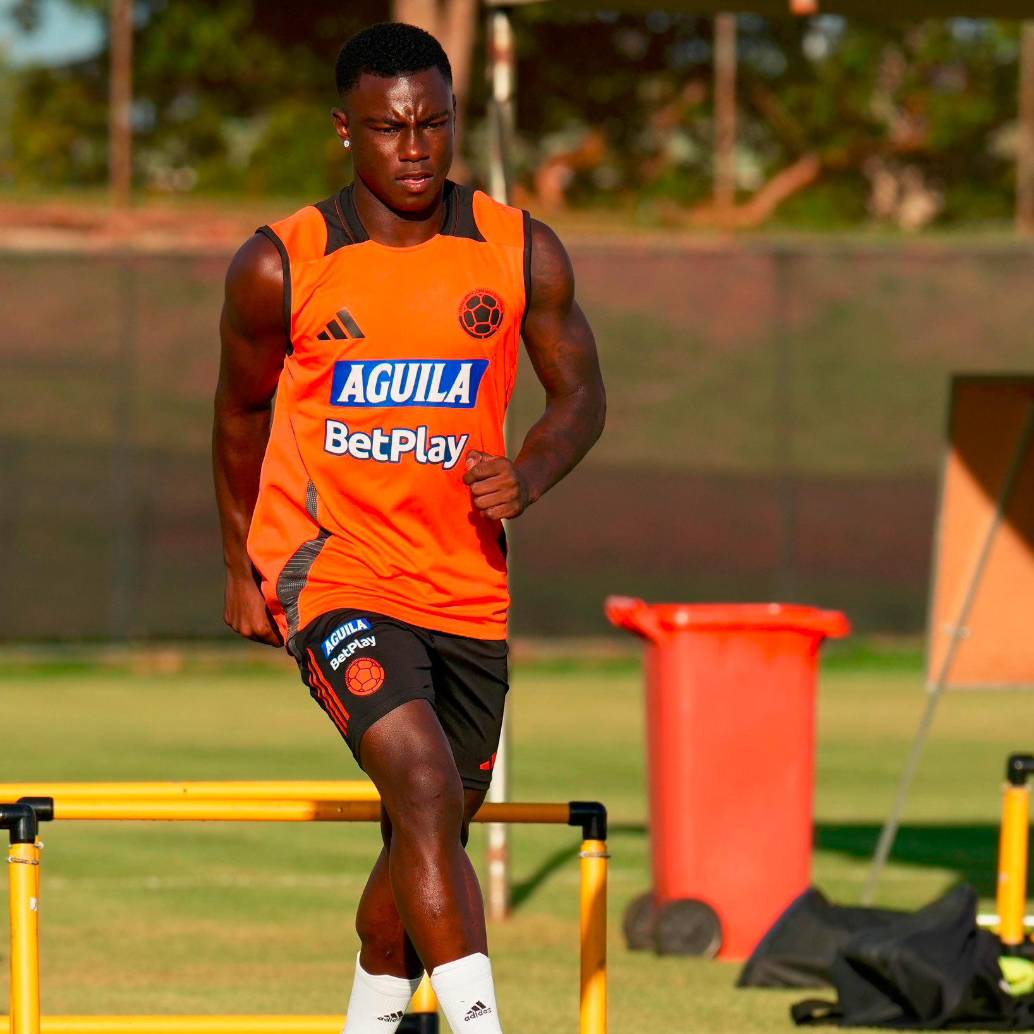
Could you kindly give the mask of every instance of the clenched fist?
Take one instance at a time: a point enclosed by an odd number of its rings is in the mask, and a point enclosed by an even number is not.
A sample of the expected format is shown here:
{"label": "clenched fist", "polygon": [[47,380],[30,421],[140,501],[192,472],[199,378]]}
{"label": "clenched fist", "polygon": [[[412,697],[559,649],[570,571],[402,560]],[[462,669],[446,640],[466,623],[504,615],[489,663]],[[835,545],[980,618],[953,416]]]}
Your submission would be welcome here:
{"label": "clenched fist", "polygon": [[227,625],[239,634],[249,639],[275,647],[283,646],[283,641],[278,628],[266,605],[264,597],[250,574],[228,574],[225,593],[224,618]]}
{"label": "clenched fist", "polygon": [[472,449],[466,456],[467,469],[463,480],[471,489],[472,498],[475,508],[487,518],[498,520],[518,517],[529,505],[528,489],[519,472],[508,458],[501,456],[494,456]]}

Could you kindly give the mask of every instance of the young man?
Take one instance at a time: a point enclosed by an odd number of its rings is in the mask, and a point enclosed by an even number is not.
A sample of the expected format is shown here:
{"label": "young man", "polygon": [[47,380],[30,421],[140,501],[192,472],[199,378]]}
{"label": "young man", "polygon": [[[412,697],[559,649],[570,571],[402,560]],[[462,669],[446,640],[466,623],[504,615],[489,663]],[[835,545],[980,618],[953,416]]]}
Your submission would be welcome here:
{"label": "young man", "polygon": [[[341,107],[332,112],[336,133],[355,161],[353,185],[258,232],[236,253],[227,276],[214,439],[215,475],[227,573],[225,619],[241,635],[290,650],[304,680],[381,794],[383,847],[361,900],[356,921],[361,945],[345,1034],[394,1032],[425,969],[454,1032],[500,1033],[479,885],[464,848],[469,824],[490,783],[507,688],[507,586],[503,519],[516,518],[579,462],[603,430],[605,400],[593,336],[573,297],[572,267],[556,235],[526,214],[447,181],[456,123],[449,62],[435,38],[412,26],[390,23],[366,29],[343,46],[336,68]],[[546,407],[513,461],[504,456],[503,418],[514,385],[521,336],[546,395]]]}

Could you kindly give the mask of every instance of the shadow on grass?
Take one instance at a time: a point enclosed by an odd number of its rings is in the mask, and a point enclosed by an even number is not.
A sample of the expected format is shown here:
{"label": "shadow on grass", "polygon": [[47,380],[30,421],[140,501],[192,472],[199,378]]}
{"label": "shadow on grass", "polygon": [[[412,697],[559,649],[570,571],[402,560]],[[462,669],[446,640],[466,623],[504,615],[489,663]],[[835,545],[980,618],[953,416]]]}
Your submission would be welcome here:
{"label": "shadow on grass", "polygon": [[[569,863],[577,862],[579,854],[579,844],[570,844],[554,852],[545,858],[534,872],[525,879],[514,883],[511,890],[511,906],[515,911],[532,898],[540,886],[553,874]],[[611,824],[609,830],[609,840],[625,835],[645,837],[648,832],[644,824]]]}
{"label": "shadow on grass", "polygon": [[[972,884],[981,896],[993,898],[996,888],[998,827],[990,824],[907,824],[899,830],[889,864],[945,869],[955,873],[960,880]],[[815,843],[818,850],[834,852],[854,858],[867,860],[872,858],[881,827],[876,823],[817,824]]]}
{"label": "shadow on grass", "polygon": [[[944,869],[955,873],[959,880],[972,884],[982,897],[993,897],[996,889],[998,827],[990,824],[908,824],[899,830],[890,864]],[[815,848],[863,860],[872,859],[881,826],[870,823],[822,824],[816,825]],[[532,898],[541,885],[566,865],[577,862],[579,848],[577,844],[569,844],[548,855],[528,877],[515,883],[512,889],[512,906],[516,910]],[[613,824],[610,829],[611,839],[625,836],[643,838],[648,835],[645,824]]]}

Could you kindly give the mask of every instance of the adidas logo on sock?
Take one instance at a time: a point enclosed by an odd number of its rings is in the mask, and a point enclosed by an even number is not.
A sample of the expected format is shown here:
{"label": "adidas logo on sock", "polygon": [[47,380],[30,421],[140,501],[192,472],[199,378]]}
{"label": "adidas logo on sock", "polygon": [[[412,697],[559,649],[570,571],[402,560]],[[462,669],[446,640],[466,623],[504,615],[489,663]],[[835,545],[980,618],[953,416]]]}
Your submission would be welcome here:
{"label": "adidas logo on sock", "polygon": [[398,1011],[377,1017],[378,1021],[397,1023],[401,1022],[404,1018],[405,1013],[401,1011]]}
{"label": "adidas logo on sock", "polygon": [[464,1023],[489,1014],[493,1011],[480,1000],[476,1001],[464,1017]]}
{"label": "adidas logo on sock", "polygon": [[317,335],[318,340],[344,340],[350,338],[362,340],[365,336],[352,316],[346,308],[337,312],[337,319],[331,319],[324,330]]}

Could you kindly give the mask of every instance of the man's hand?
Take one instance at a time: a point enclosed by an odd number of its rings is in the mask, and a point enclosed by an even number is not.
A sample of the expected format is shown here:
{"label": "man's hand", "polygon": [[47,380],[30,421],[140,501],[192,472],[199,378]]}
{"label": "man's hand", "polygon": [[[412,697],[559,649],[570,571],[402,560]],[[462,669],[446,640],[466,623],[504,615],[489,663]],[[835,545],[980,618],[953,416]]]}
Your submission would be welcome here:
{"label": "man's hand", "polygon": [[463,481],[470,486],[474,507],[487,518],[497,520],[515,518],[525,511],[530,501],[527,485],[514,464],[506,457],[494,456],[472,449],[466,456],[467,469]]}
{"label": "man's hand", "polygon": [[283,641],[278,628],[267,607],[263,596],[250,573],[244,575],[228,573],[225,592],[224,619],[229,627],[239,634],[252,640],[276,647],[283,646]]}

